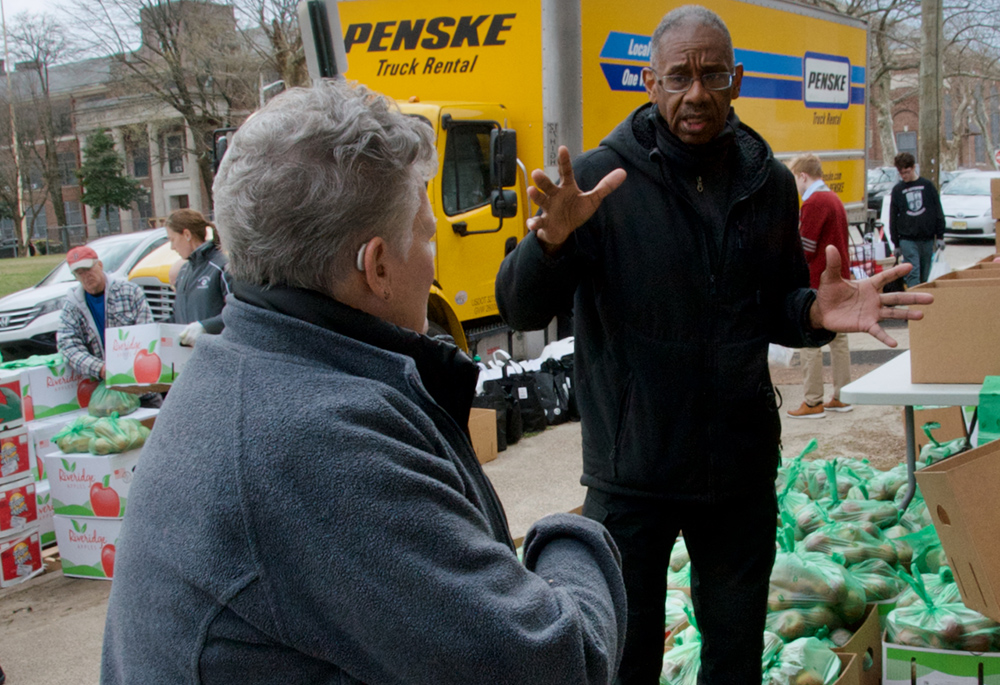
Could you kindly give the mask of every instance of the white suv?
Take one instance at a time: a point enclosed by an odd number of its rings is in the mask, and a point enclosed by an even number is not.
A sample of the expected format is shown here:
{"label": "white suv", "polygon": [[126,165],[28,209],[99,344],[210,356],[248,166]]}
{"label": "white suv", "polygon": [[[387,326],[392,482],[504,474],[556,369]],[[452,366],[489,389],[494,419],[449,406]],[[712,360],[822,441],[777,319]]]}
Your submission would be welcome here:
{"label": "white suv", "polygon": [[[65,296],[76,282],[64,260],[38,284],[0,299],[0,349],[6,361],[34,354],[50,354],[56,352],[56,333]],[[167,242],[166,229],[157,228],[138,232],[109,236],[92,241],[89,245],[96,251],[107,273],[125,280],[132,269],[143,257]]]}

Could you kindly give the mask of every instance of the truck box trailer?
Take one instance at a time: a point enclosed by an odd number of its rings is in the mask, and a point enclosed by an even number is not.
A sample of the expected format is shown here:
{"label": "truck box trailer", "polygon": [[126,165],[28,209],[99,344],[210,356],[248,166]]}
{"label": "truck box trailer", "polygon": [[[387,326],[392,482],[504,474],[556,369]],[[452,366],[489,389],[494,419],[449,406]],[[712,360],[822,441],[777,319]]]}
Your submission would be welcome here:
{"label": "truck box trailer", "polygon": [[[539,167],[555,179],[557,146],[566,145],[573,155],[596,146],[630,111],[648,101],[640,73],[649,63],[651,33],[663,15],[683,3],[672,0],[614,4],[598,0],[436,0],[418,3],[401,0],[342,0],[338,5],[347,64],[346,76],[398,100],[402,111],[424,118],[435,128],[440,169],[427,189],[438,221],[436,281],[430,307],[431,322],[466,344],[465,330],[487,330],[498,321],[493,282],[502,259],[526,233],[525,220],[535,212],[526,194],[530,171]],[[826,183],[841,197],[854,223],[865,221],[865,173],[867,24],[836,13],[777,0],[711,0],[703,3],[722,17],[732,33],[736,60],[744,66],[743,90],[733,105],[742,120],[765,136],[780,160],[811,152],[822,158]],[[515,130],[519,173],[509,187],[517,204],[515,215],[500,220],[490,198],[497,187],[491,178],[490,131],[502,129]]]}

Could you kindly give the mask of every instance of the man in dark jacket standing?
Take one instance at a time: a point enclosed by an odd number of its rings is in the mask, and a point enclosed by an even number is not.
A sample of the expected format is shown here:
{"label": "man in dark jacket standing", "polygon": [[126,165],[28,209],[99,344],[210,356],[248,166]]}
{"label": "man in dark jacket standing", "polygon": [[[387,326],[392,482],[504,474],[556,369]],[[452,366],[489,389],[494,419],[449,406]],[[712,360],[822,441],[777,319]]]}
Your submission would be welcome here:
{"label": "man in dark jacket standing", "polygon": [[882,318],[920,317],[888,305],[930,301],[929,295],[879,295],[878,287],[910,269],[903,265],[860,283],[840,279],[840,256],[830,247],[819,293],[811,290],[798,230],[798,198],[793,178],[760,137],[737,118],[729,103],[739,95],[742,76],[725,23],[706,8],[686,5],[668,14],[653,33],[651,63],[643,75],[651,103],[636,110],[595,150],[586,153],[572,166],[567,149],[559,148],[559,185],[535,170],[530,194],[542,211],[529,222],[532,231],[504,261],[497,282],[497,302],[506,321],[516,329],[538,329],[574,302],[576,384],[583,422],[585,514],[605,524],[621,550],[629,613],[620,683],[655,685],[662,664],[666,575],[672,543],[681,529],[692,560],[692,597],[703,640],[700,683],[758,683],[769,575],[774,557],[776,506],[774,488],[781,425],[766,360],[769,341],[795,347],[826,344],[836,331],[867,330],[887,344],[895,345],[877,323]]}
{"label": "man in dark jacket standing", "polygon": [[895,156],[894,163],[902,179],[891,191],[890,220],[890,232],[896,256],[913,265],[913,269],[905,278],[906,286],[912,287],[928,281],[935,250],[945,250],[944,232],[946,225],[938,191],[929,180],[917,176],[914,155],[904,152]]}

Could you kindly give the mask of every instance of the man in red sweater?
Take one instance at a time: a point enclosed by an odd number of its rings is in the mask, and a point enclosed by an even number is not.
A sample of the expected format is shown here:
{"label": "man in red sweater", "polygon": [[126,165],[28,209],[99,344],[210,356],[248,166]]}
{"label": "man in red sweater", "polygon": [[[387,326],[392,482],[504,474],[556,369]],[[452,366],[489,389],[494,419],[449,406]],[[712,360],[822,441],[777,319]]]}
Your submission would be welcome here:
{"label": "man in red sweater", "polygon": [[[812,154],[796,157],[789,165],[803,201],[800,212],[800,234],[810,272],[810,287],[819,288],[820,277],[826,266],[825,246],[834,245],[841,254],[841,275],[845,280],[850,278],[848,247],[848,223],[845,209],[838,196],[827,187],[822,178],[821,160]],[[829,344],[833,377],[833,392],[831,401],[824,403],[823,361],[822,348],[803,348],[799,350],[804,372],[804,402],[799,408],[786,412],[790,418],[825,418],[826,411],[841,412],[851,411],[853,407],[839,400],[840,389],[850,382],[850,356],[847,334],[839,332]]]}

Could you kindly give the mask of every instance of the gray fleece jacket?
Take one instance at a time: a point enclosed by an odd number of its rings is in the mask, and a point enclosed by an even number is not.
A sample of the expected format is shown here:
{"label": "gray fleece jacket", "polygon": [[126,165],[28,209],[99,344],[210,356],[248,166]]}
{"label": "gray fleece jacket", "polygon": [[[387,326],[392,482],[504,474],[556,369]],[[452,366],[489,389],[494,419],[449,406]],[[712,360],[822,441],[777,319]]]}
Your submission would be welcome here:
{"label": "gray fleece jacket", "polygon": [[[477,461],[460,418],[467,415],[475,376],[453,369],[468,362],[429,338],[406,332],[312,292],[286,289],[283,302],[268,291],[250,292],[243,301],[238,287],[224,310],[226,330],[199,343],[182,376],[173,387],[139,461],[117,554],[103,647],[102,683],[220,683],[517,684],[575,685],[613,682],[624,641],[626,606],[616,549],[602,526],[578,516],[556,515],[539,521],[525,539],[524,565],[514,555],[501,505]],[[462,391],[439,403],[452,378],[461,379]]]}

